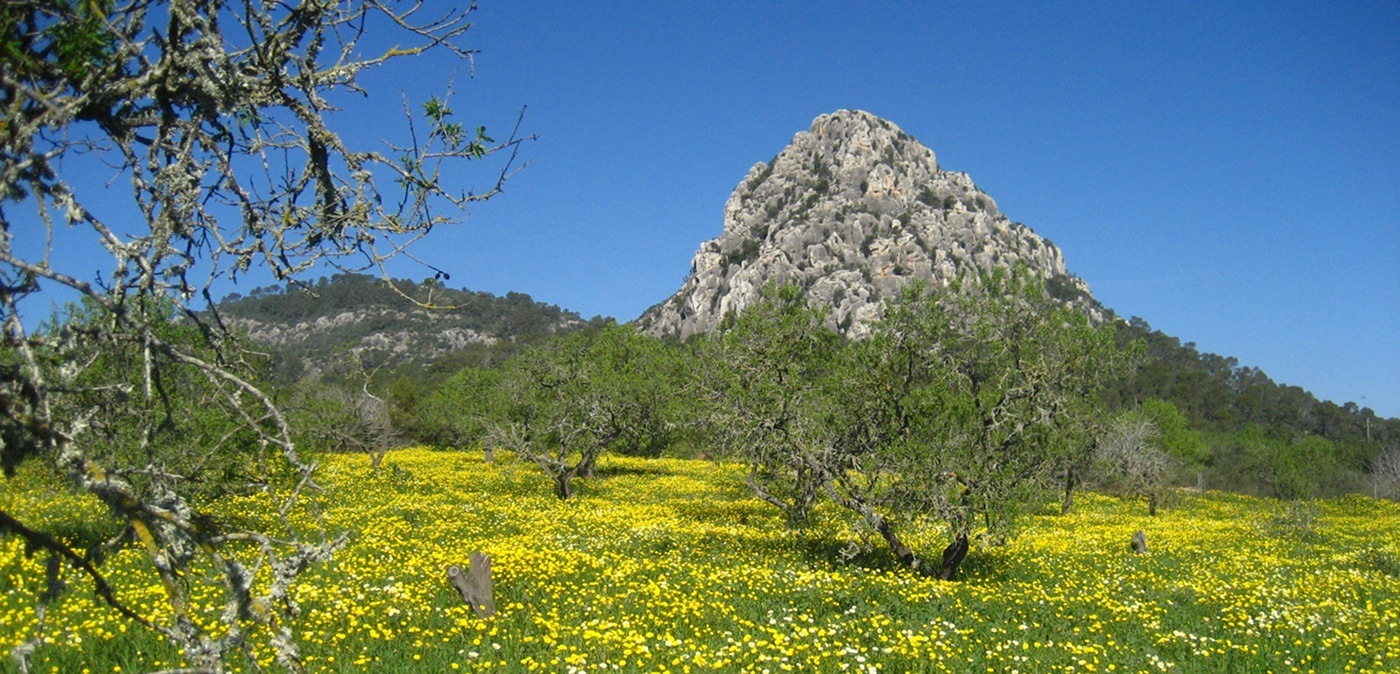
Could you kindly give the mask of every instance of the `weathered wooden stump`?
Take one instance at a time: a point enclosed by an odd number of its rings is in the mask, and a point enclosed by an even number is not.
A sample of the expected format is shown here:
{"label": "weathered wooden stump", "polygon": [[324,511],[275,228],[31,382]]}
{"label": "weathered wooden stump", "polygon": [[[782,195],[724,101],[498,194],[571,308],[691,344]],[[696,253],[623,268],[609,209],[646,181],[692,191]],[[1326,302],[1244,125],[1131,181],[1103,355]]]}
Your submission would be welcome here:
{"label": "weathered wooden stump", "polygon": [[450,565],[447,570],[447,579],[458,591],[462,598],[472,609],[477,616],[483,618],[493,616],[496,611],[493,594],[493,586],[491,578],[491,559],[479,550],[470,554],[468,571],[464,573],[458,565]]}
{"label": "weathered wooden stump", "polygon": [[1133,552],[1138,554],[1145,553],[1148,551],[1145,532],[1139,530],[1132,536],[1131,548]]}

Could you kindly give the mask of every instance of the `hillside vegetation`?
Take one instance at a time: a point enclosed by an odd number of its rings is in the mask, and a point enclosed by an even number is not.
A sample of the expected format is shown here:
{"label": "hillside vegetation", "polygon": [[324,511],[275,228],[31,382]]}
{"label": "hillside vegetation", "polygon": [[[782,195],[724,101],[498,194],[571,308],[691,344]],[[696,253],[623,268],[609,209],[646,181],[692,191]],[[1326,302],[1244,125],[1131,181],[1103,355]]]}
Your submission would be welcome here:
{"label": "hillside vegetation", "polygon": [[[488,464],[480,454],[413,449],[392,452],[376,472],[361,455],[322,456],[324,527],[352,534],[332,563],[312,567],[295,592],[304,663],[311,672],[586,671],[947,671],[1386,672],[1400,667],[1400,504],[1359,497],[1291,504],[1213,492],[1180,494],[1177,508],[1149,518],[1138,505],[1087,493],[1073,515],[1032,514],[1019,537],[970,556],[961,582],[947,583],[902,568],[855,523],[836,514],[806,532],[787,531],[777,511],[747,494],[739,464],[607,457],[573,500],[555,500],[545,477],[501,452]],[[136,629],[83,590],[68,593],[48,610],[47,645],[34,655],[35,671],[106,672],[180,667],[180,659],[162,639]],[[3,509],[51,525],[79,548],[104,535],[97,501],[48,486],[24,471],[0,498]],[[25,557],[22,541],[7,537],[0,548],[0,639],[7,649],[26,638],[36,621],[28,598],[42,579],[42,561]],[[492,555],[498,615],[476,619],[444,580],[445,566],[463,563],[474,549]],[[149,616],[168,610],[161,587],[139,571],[144,554],[126,548],[104,567],[115,580],[148,579],[122,598]],[[211,619],[223,608],[196,573],[188,576],[195,620]],[[234,520],[269,511],[259,496],[225,500],[211,516]],[[932,548],[943,534],[928,524],[908,528],[913,545]],[[1129,553],[1128,540],[1136,529],[1146,531],[1149,553]],[[249,645],[270,666],[266,629]]]}
{"label": "hillside vegetation", "polygon": [[1141,317],[1120,324],[1120,342],[1138,341],[1145,347],[1144,359],[1135,372],[1115,384],[1105,396],[1113,406],[1124,407],[1153,398],[1170,401],[1185,415],[1192,429],[1205,435],[1212,454],[1204,477],[1209,487],[1263,494],[1272,493],[1263,476],[1269,471],[1262,457],[1283,454],[1303,443],[1321,444],[1325,461],[1310,467],[1322,493],[1374,492],[1370,472],[1384,452],[1400,449],[1400,418],[1382,418],[1369,408],[1351,402],[1339,403],[1321,400],[1304,388],[1275,382],[1259,368],[1241,364],[1237,358],[1199,351],[1194,344],[1155,330]]}
{"label": "hillside vegetation", "polygon": [[276,384],[291,385],[305,378],[344,375],[327,366],[353,353],[364,359],[368,367],[406,368],[437,365],[438,369],[459,367],[473,356],[523,336],[549,334],[585,325],[579,314],[535,301],[527,294],[511,292],[503,296],[448,287],[433,277],[420,282],[340,272],[304,285],[276,285],[254,289],[245,296],[235,293],[222,300],[217,307],[222,317],[272,353],[269,375]]}

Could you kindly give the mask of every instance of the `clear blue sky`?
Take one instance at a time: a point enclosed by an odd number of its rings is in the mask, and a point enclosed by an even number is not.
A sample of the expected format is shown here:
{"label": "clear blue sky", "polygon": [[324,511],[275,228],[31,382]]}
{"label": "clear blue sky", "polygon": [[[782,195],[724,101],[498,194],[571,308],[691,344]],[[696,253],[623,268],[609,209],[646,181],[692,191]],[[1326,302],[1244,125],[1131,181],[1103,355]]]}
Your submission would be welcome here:
{"label": "clear blue sky", "polygon": [[457,113],[500,129],[520,105],[529,105],[525,126],[541,138],[527,149],[531,162],[498,200],[479,207],[465,226],[420,249],[427,259],[453,273],[453,284],[500,293],[514,289],[579,312],[629,320],[678,289],[699,243],[720,233],[724,201],[752,164],[774,155],[818,115],[842,108],[861,108],[893,121],[933,150],[944,168],[967,172],[1009,215],[1060,245],[1071,270],[1088,282],[1098,298],[1123,316],[1141,316],[1157,328],[1337,402],[1355,401],[1388,416],[1400,416],[1400,3],[966,3],[554,2],[486,0],[467,41],[482,50],[473,81],[458,80]]}
{"label": "clear blue sky", "polygon": [[[525,149],[530,163],[496,200],[477,207],[465,226],[436,233],[416,253],[452,274],[451,285],[499,293],[516,290],[581,313],[630,320],[679,288],[698,244],[721,232],[723,203],[753,163],[771,158],[819,114],[855,107],[887,118],[934,150],[943,168],[967,172],[1008,214],[1054,242],[1100,300],[1123,316],[1141,316],[1163,331],[1339,403],[1351,401],[1400,417],[1400,2],[943,3],[939,2],[708,2],[483,0],[465,44],[481,49],[472,80],[461,67],[452,104],[462,122],[504,134],[520,106],[529,106],[523,127],[540,138]],[[412,102],[443,88],[455,65],[432,59],[365,77],[378,96],[346,111],[370,138],[397,121],[401,89]],[[405,265],[395,275],[423,279],[430,271]],[[458,176],[465,185],[489,182],[484,173]]]}

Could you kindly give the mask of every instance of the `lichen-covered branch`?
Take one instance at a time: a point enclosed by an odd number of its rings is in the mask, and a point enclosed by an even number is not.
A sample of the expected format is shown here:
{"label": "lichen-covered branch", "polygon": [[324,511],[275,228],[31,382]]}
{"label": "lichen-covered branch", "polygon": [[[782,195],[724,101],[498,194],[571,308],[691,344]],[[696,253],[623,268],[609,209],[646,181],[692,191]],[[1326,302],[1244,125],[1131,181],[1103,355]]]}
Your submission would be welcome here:
{"label": "lichen-covered branch", "polygon": [[[0,9],[0,381],[0,462],[7,476],[31,463],[100,500],[110,512],[108,544],[83,554],[20,513],[2,513],[0,535],[13,535],[88,578],[104,602],[126,618],[156,630],[181,648],[190,671],[219,671],[258,638],[272,648],[280,668],[301,670],[292,627],[296,612],[294,580],[308,565],[327,559],[345,540],[296,515],[315,496],[314,465],[299,453],[284,414],[260,383],[258,360],[218,317],[210,290],[259,269],[277,279],[295,283],[299,273],[324,266],[350,271],[378,268],[434,229],[461,220],[465,204],[494,196],[518,167],[519,121],[503,140],[465,132],[444,99],[429,101],[421,115],[409,110],[402,126],[409,142],[360,148],[331,119],[347,94],[364,95],[358,75],[404,58],[436,51],[469,60],[474,52],[456,43],[471,26],[472,4],[429,8],[426,2],[299,0],[289,3],[206,0],[14,0]],[[157,618],[135,614],[99,570],[103,551],[127,544],[144,551],[153,581],[166,589],[168,614]],[[213,574],[224,589],[225,609],[217,637],[188,618],[191,599],[181,577],[196,569]],[[199,515],[207,503],[228,493],[263,495],[270,518],[225,525]],[[446,180],[461,164],[490,162],[485,190],[461,190]],[[400,47],[366,57],[358,40],[369,31],[393,31]],[[53,291],[78,302],[49,318]],[[65,250],[105,251],[105,264]],[[14,655],[23,670],[36,640]]]}

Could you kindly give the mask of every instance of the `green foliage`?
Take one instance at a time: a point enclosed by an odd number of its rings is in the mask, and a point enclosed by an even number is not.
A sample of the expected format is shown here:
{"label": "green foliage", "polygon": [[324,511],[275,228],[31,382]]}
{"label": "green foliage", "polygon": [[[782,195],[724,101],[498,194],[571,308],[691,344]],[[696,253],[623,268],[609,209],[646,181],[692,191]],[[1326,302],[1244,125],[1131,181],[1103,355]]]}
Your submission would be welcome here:
{"label": "green foliage", "polygon": [[[86,334],[92,337],[50,356],[55,368],[77,361],[86,365],[64,393],[54,399],[55,412],[87,418],[72,440],[89,445],[92,458],[109,474],[126,480],[138,495],[152,499],[178,485],[193,507],[200,508],[251,481],[266,481],[266,467],[258,467],[258,439],[253,429],[247,428],[241,415],[248,411],[218,388],[204,370],[187,362],[169,362],[168,355],[112,329],[114,316],[94,301],[69,304],[40,328],[57,342],[69,341],[64,335]],[[153,338],[201,359],[213,360],[217,356],[198,327],[177,317],[173,303],[143,298]],[[233,371],[253,381],[257,374],[246,366]]]}
{"label": "green foliage", "polygon": [[782,509],[790,524],[805,524],[821,495],[855,514],[886,541],[901,562],[919,568],[923,563],[898,535],[895,525],[931,515],[947,523],[952,540],[938,574],[951,578],[976,530],[989,540],[1007,536],[1019,514],[1041,496],[1073,445],[1063,440],[1092,403],[1095,388],[1131,360],[1115,346],[1112,328],[1091,326],[1086,318],[1049,299],[1041,282],[1020,271],[935,293],[917,284],[889,304],[871,339],[847,345],[823,325],[823,313],[804,304],[795,286],[767,291],[763,302],[725,324],[708,361],[729,364],[714,371],[704,393],[717,404],[716,426],[723,429],[749,467],[749,482],[757,496]]}
{"label": "green foliage", "polygon": [[437,97],[433,95],[424,105],[424,113],[432,126],[430,137],[441,137],[449,149],[462,152],[469,157],[480,159],[484,157],[495,140],[487,135],[484,126],[478,126],[471,141],[467,141],[465,133],[460,123],[447,121],[453,114],[453,110]]}
{"label": "green foliage", "polygon": [[65,78],[76,85],[86,78],[100,73],[111,64],[118,40],[107,28],[106,19],[113,6],[111,0],[45,0],[36,2],[6,4],[0,11],[0,57],[8,70],[18,77],[40,79],[47,78],[51,68],[55,68]]}
{"label": "green foliage", "polygon": [[1214,454],[1211,463],[1219,481],[1226,487],[1241,491],[1250,491],[1283,499],[1305,499],[1333,490],[1328,480],[1337,473],[1335,466],[1335,447],[1328,440],[1316,436],[1292,437],[1257,424],[1251,424],[1236,432],[1214,435],[1212,442]]}
{"label": "green foliage", "polygon": [[1190,427],[1211,441],[1213,457],[1205,469],[1211,486],[1264,493],[1274,491],[1267,471],[1260,473],[1258,456],[1245,456],[1244,449],[1259,442],[1254,432],[1283,446],[1311,436],[1331,442],[1333,459],[1313,467],[1311,478],[1325,494],[1364,490],[1368,471],[1386,447],[1400,444],[1400,419],[1381,419],[1371,410],[1352,403],[1339,404],[1318,400],[1302,388],[1277,384],[1257,368],[1242,367],[1236,359],[1197,351],[1195,346],[1154,330],[1143,319],[1135,318],[1123,325],[1120,340],[1143,342],[1147,354],[1142,366],[1129,376],[1111,383],[1104,394],[1113,408],[1122,409],[1151,398],[1174,403]]}
{"label": "green foliage", "polygon": [[671,425],[667,413],[672,403],[674,365],[661,341],[641,334],[631,327],[613,324],[573,334],[530,348],[503,366],[497,392],[486,399],[492,404],[485,417],[491,441],[502,445],[540,466],[554,482],[557,497],[564,499],[571,497],[573,478],[591,475],[597,459],[609,449],[638,454],[656,454],[668,444]]}
{"label": "green foliage", "polygon": [[1209,447],[1200,433],[1189,427],[1188,421],[1173,402],[1157,399],[1149,399],[1140,404],[1138,410],[1152,420],[1157,429],[1159,446],[1170,456],[1184,465],[1193,468],[1201,467],[1209,461],[1210,455]]}
{"label": "green foliage", "polygon": [[798,286],[765,287],[760,301],[737,317],[727,316],[717,337],[702,344],[696,363],[695,384],[701,401],[709,405],[715,441],[728,453],[739,454],[749,466],[749,485],[760,498],[781,509],[791,527],[806,527],[821,490],[822,473],[807,459],[813,447],[825,442],[830,429],[822,423],[829,400],[823,389],[839,355],[840,336],[824,327],[825,312],[807,305]]}
{"label": "green foliage", "polygon": [[1265,480],[1270,486],[1275,497],[1286,499],[1302,499],[1317,496],[1320,490],[1319,475],[1330,474],[1335,455],[1333,445],[1324,438],[1311,436],[1294,439],[1286,444],[1279,444],[1270,455],[1256,458],[1263,465]]}
{"label": "green foliage", "polygon": [[[1040,280],[1022,271],[983,278],[977,285],[954,285],[944,292],[924,293],[916,287],[889,308],[868,348],[876,351],[864,360],[884,363],[875,376],[857,380],[849,410],[860,400],[869,401],[858,418],[845,421],[846,428],[858,428],[865,419],[868,436],[852,444],[856,464],[871,466],[866,484],[849,487],[845,496],[851,501],[883,501],[896,513],[932,512],[948,524],[953,539],[939,574],[950,578],[960,558],[947,555],[960,547],[963,552],[976,528],[996,540],[1010,533],[1020,513],[1043,496],[1074,446],[1064,441],[1093,398],[1100,381],[1127,366],[1131,359],[1115,347],[1112,326],[1094,327],[1085,316],[1051,300]],[[882,496],[873,487],[884,480],[900,485]],[[880,400],[880,390],[895,392],[892,399]]]}
{"label": "green foliage", "polygon": [[484,444],[491,429],[492,420],[504,412],[508,404],[501,386],[503,374],[501,369],[469,366],[463,368],[448,378],[419,408],[420,428],[419,439],[441,446],[463,448]]}

